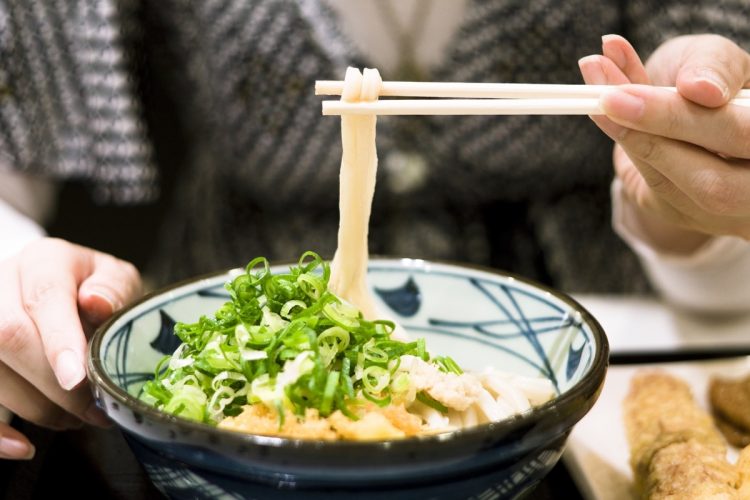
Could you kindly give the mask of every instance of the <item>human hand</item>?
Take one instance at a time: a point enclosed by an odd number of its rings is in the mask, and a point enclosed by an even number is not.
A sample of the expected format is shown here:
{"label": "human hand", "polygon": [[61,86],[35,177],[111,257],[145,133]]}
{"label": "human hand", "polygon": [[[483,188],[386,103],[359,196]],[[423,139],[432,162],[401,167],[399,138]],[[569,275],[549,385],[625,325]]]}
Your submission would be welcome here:
{"label": "human hand", "polygon": [[[591,117],[617,144],[614,151],[615,172],[622,182],[626,200],[635,207],[644,228],[660,247],[679,253],[692,251],[713,235],[725,234],[750,239],[750,109],[726,104],[750,78],[750,55],[729,40],[715,35],[697,35],[674,38],[659,47],[644,66],[630,44],[620,36],[608,35],[603,38],[603,55],[584,57],[579,63],[585,82],[596,84],[633,84],[606,94],[600,101],[606,116]],[[654,88],[651,85],[677,86],[677,93]]]}
{"label": "human hand", "polygon": [[[18,255],[0,263],[0,381],[0,404],[26,420],[41,426],[59,430],[79,427],[85,422],[100,426],[108,426],[107,418],[96,406],[85,380],[85,366],[87,334],[125,304],[141,294],[141,284],[139,274],[133,265],[102,253],[57,239],[45,238],[29,245]],[[18,459],[31,458],[35,452],[32,444],[19,432],[0,422],[0,458]]]}

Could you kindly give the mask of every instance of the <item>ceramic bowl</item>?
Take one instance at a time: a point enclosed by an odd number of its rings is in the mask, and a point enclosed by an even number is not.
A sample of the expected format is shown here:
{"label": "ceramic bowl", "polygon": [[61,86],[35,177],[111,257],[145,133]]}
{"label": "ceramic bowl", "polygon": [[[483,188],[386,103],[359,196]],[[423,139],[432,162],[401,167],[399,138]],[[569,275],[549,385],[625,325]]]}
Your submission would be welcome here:
{"label": "ceramic bowl", "polygon": [[480,370],[488,366],[525,375],[549,378],[558,393],[552,400],[518,417],[438,435],[379,442],[331,442],[288,439],[226,431],[163,413],[137,400],[143,383],[152,377],[155,364],[166,354],[171,354],[180,342],[172,333],[174,321],[195,322],[200,315],[213,313],[228,297],[223,285],[241,270],[234,270],[177,284],[152,294],[118,313],[97,331],[91,343],[88,364],[89,376],[98,404],[122,430],[130,446],[156,486],[171,498],[343,499],[514,498],[528,493],[559,460],[571,427],[587,413],[599,395],[607,369],[608,343],[600,324],[569,296],[516,276],[465,266],[408,259],[371,260],[367,277],[383,309],[404,326],[412,337],[425,337],[430,353],[451,355],[464,369]]}

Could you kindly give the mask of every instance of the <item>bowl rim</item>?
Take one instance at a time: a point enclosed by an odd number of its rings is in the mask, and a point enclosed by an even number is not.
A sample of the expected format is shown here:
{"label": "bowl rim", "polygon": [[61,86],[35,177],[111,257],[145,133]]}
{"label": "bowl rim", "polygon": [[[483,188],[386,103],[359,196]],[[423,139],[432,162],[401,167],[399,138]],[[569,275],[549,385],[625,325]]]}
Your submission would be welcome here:
{"label": "bowl rim", "polygon": [[[500,269],[474,264],[447,260],[384,256],[371,256],[368,262],[382,263],[412,261],[424,266],[433,264],[482,272],[505,279],[509,278],[550,294],[580,314],[584,322],[589,326],[598,347],[588,373],[579,381],[562,394],[524,413],[515,415],[502,420],[435,434],[420,435],[397,439],[368,441],[299,439],[251,433],[220,428],[163,412],[131,395],[119,386],[107,375],[99,352],[105,334],[115,322],[143,303],[179,288],[201,281],[215,279],[245,268],[237,267],[190,277],[151,291],[113,314],[107,321],[97,328],[89,343],[87,362],[87,373],[93,389],[99,386],[116,401],[133,411],[137,411],[161,423],[180,426],[189,431],[213,434],[245,446],[249,445],[279,447],[292,447],[301,452],[307,450],[319,450],[323,447],[343,450],[382,450],[428,443],[441,444],[499,433],[503,435],[560,414],[560,408],[567,407],[582,399],[590,402],[586,411],[595,403],[603,385],[609,361],[609,343],[603,328],[596,318],[581,304],[566,293],[526,277]],[[294,261],[274,264],[272,268],[294,265]],[[571,426],[583,417],[582,413]],[[104,408],[105,413],[109,413],[109,408]]]}

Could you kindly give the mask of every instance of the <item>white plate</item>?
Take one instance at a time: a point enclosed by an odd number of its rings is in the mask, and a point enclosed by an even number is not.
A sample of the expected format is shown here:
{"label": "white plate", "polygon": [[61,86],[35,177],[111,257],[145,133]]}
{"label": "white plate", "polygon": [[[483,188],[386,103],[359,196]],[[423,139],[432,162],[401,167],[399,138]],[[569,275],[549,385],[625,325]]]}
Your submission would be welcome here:
{"label": "white plate", "polygon": [[[635,498],[632,489],[632,473],[629,466],[629,452],[622,418],[622,402],[628,390],[632,376],[638,370],[658,368],[685,380],[690,386],[696,399],[704,408],[708,408],[706,391],[710,378],[715,375],[736,378],[750,374],[750,356],[723,360],[649,365],[610,366],[602,393],[593,408],[573,429],[563,459],[582,493],[587,499],[630,500]],[[737,449],[730,449],[728,460],[736,461]]]}
{"label": "white plate", "polygon": [[611,355],[616,358],[632,356],[639,357],[653,355],[677,355],[687,353],[703,353],[734,352],[738,355],[750,355],[750,314],[727,316],[711,316],[692,314],[673,308],[653,298],[594,295],[579,295],[574,297],[600,322],[608,337]]}

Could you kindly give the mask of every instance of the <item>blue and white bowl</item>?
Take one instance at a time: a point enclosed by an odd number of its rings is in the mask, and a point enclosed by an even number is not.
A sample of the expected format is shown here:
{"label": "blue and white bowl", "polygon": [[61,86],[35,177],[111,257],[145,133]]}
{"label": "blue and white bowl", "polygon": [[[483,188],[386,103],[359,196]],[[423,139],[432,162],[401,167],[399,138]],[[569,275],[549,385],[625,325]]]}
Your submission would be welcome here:
{"label": "blue and white bowl", "polygon": [[507,420],[437,435],[390,441],[367,442],[295,440],[222,430],[160,412],[137,399],[143,383],[151,377],[156,363],[180,344],[172,332],[174,321],[195,322],[202,314],[211,314],[229,298],[222,285],[240,271],[235,270],[178,284],[155,293],[121,311],[97,331],[90,345],[89,375],[98,404],[123,431],[133,451],[157,487],[171,498],[344,499],[398,499],[515,498],[530,491],[558,461],[572,426],[586,414],[599,396],[607,368],[608,344],[601,326],[586,310],[568,296],[516,276],[456,265],[407,259],[371,260],[368,278],[383,308],[414,337],[425,337],[430,353],[451,355],[463,368],[477,371],[489,366],[502,370],[549,379],[559,393],[554,399],[524,414]]}

